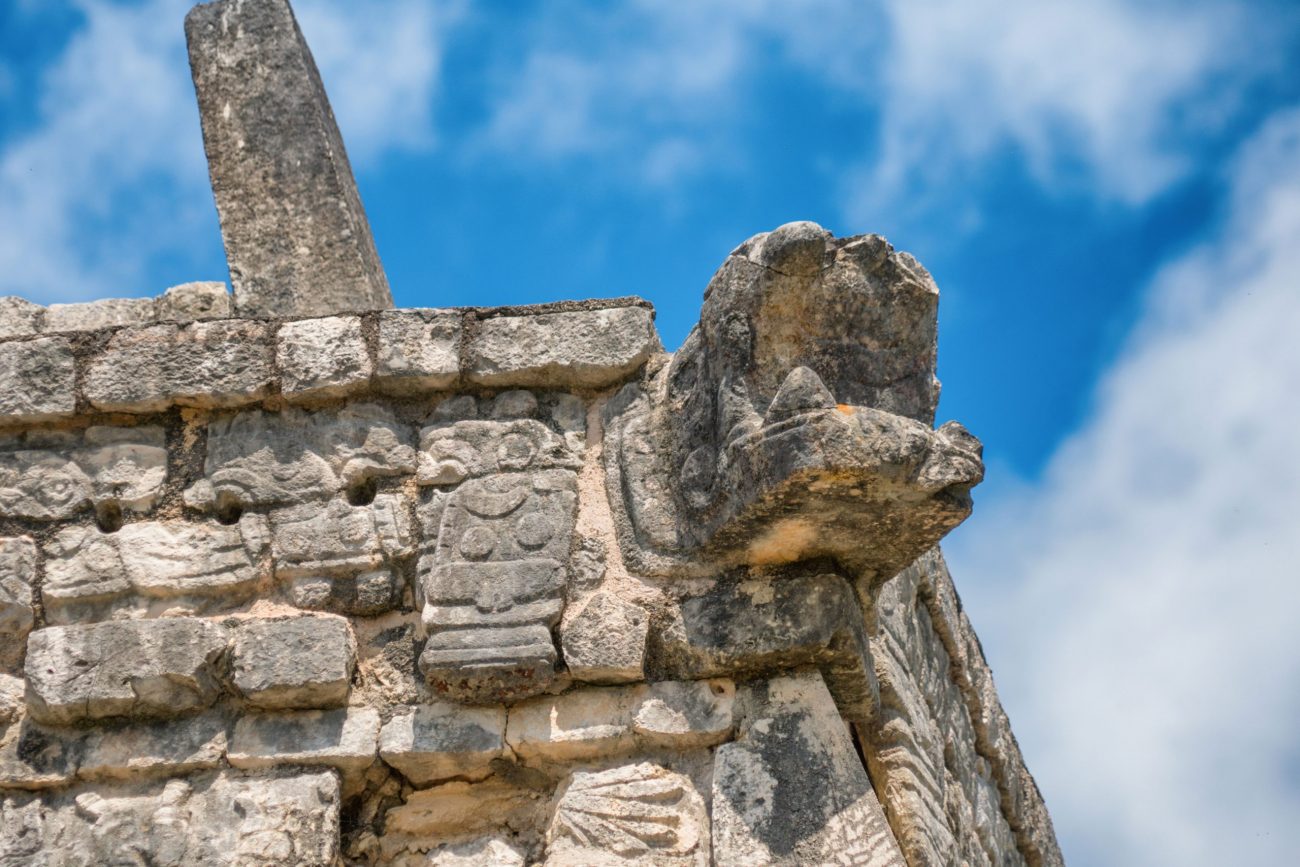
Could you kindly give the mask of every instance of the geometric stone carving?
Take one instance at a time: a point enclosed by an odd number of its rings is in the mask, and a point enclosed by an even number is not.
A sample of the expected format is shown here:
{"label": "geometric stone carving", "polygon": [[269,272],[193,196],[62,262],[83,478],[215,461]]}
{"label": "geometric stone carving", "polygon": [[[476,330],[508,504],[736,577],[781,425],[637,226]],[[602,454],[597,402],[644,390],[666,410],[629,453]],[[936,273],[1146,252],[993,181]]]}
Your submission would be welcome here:
{"label": "geometric stone carving", "polygon": [[227,646],[226,630],[210,622],[191,618],[166,618],[146,621],[114,621],[89,625],[53,626],[38,630],[29,637],[25,669],[28,710],[33,719],[50,724],[71,724],[82,720],[121,716],[170,717],[195,712],[214,703],[220,689],[215,664]]}
{"label": "geometric stone carving", "polygon": [[398,711],[379,733],[380,757],[416,785],[425,785],[454,777],[481,779],[489,774],[491,761],[508,756],[505,744],[506,711],[499,707],[466,707],[448,702],[438,702]]}
{"label": "geometric stone carving", "polygon": [[0,538],[0,646],[0,663],[9,664],[16,661],[14,651],[21,653],[26,638],[34,623],[34,614],[32,584],[36,577],[36,547],[30,537],[18,537]]}
{"label": "geometric stone carving", "polygon": [[477,478],[498,473],[559,468],[578,469],[581,465],[581,457],[570,450],[564,439],[536,419],[518,419],[513,421],[465,420],[432,424],[421,431],[417,481],[423,485],[452,485],[469,478]]}
{"label": "geometric stone carving", "polygon": [[707,288],[700,323],[645,392],[632,385],[610,407],[610,498],[629,513],[629,530],[650,559],[688,554],[719,564],[771,564],[830,556],[884,581],[926,549],[970,513],[969,489],[982,479],[979,443],[957,424],[929,429],[938,388],[933,378],[936,289],[922,267],[875,236],[837,240],[813,223],[793,223],[747,241],[726,260]]}
{"label": "geometric stone carving", "polygon": [[164,431],[157,427],[122,428],[97,426],[87,428],[80,436],[53,434],[44,440],[33,438],[0,451],[0,515],[41,520],[56,520],[71,517],[91,505],[110,504],[124,510],[146,512],[155,504],[166,478],[167,460]]}
{"label": "geometric stone carving", "polygon": [[816,573],[792,576],[769,576],[765,579],[722,583],[704,594],[682,600],[673,623],[652,635],[664,675],[677,678],[734,677],[773,674],[808,665],[818,665],[844,717],[859,721],[871,718],[880,700],[859,604],[853,589],[842,576]]}
{"label": "geometric stone carving", "polygon": [[511,707],[505,739],[522,762],[542,764],[586,761],[630,753],[638,749],[688,750],[708,747],[726,740],[732,730],[733,684],[720,679],[711,681],[663,682],[620,688],[595,688],[575,690],[557,696],[536,698]]}
{"label": "geometric stone carving", "polygon": [[818,673],[778,678],[743,689],[739,698],[746,716],[737,740],[718,747],[713,776],[713,863],[747,867],[767,865],[841,864],[865,867],[906,867],[904,860],[852,742],[851,737]]}
{"label": "geometric stone carving", "polygon": [[303,772],[290,775],[248,775],[229,771],[155,784],[144,790],[106,787],[52,798],[10,797],[0,803],[0,860],[7,864],[92,865],[128,865],[231,867],[252,864],[280,867],[337,864],[340,796],[337,778],[330,771]]}
{"label": "geometric stone carving", "polygon": [[[547,865],[587,865],[614,862],[632,865],[679,865],[683,867],[706,867],[710,863],[709,824],[704,802],[690,778],[651,763],[642,763],[593,772],[575,772],[557,791],[547,838]],[[718,861],[720,865],[738,862]]]}
{"label": "geometric stone carving", "polygon": [[291,598],[297,607],[361,615],[375,614],[400,606],[405,588],[399,573],[395,569],[395,561],[414,552],[409,516],[399,495],[381,493],[368,505],[354,506],[340,497],[323,504],[307,502],[271,512],[271,547],[277,578],[289,581]]}
{"label": "geometric stone carving", "polygon": [[227,505],[278,505],[328,498],[348,487],[358,485],[375,478],[412,473],[415,468],[415,452],[408,443],[410,432],[386,409],[373,404],[351,404],[341,409],[312,414],[292,408],[276,413],[251,410],[213,421],[209,427],[205,471],[209,488],[204,494],[219,511]]}
{"label": "geometric stone carving", "polygon": [[251,3],[224,1],[197,6],[186,16],[185,29],[208,162],[237,307],[243,316],[305,316],[392,307],[392,300],[335,121],[313,60],[287,2],[278,0]]}
{"label": "geometric stone carving", "polygon": [[258,562],[267,542],[266,520],[260,516],[247,515],[236,525],[154,522],[127,524],[115,533],[104,533],[93,526],[72,526],[58,532],[44,546],[46,563],[43,595],[48,622],[59,623],[103,619],[118,609],[153,617],[166,612],[200,613],[237,604],[251,596],[265,577]]}
{"label": "geometric stone carving", "polygon": [[322,708],[346,703],[355,663],[356,643],[347,621],[339,616],[314,615],[284,619],[257,619],[241,623],[234,633],[230,657],[230,669],[233,685],[250,706],[267,709]]}
{"label": "geometric stone carving", "polygon": [[422,619],[430,635],[420,658],[420,668],[437,692],[471,702],[500,701],[537,694],[553,680],[556,652],[551,632],[562,611],[570,543],[576,515],[577,475],[565,469],[499,474],[467,481],[449,494],[437,493],[420,511],[426,542],[417,567],[425,601]]}
{"label": "geometric stone carving", "polygon": [[608,591],[598,591],[582,604],[581,608],[567,616],[561,628],[561,640],[565,662],[571,675],[577,680],[594,683],[621,683],[641,680],[645,676],[643,670],[649,619],[643,608]]}

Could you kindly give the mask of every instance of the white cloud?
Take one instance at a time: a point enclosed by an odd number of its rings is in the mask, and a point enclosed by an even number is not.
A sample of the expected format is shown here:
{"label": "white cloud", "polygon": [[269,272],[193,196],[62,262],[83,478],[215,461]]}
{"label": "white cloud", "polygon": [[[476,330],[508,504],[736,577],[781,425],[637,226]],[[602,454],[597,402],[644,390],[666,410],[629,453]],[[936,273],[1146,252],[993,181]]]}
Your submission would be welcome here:
{"label": "white cloud", "polygon": [[1005,703],[1074,865],[1290,864],[1300,844],[1300,662],[1300,532],[1300,466],[1294,436],[1300,426],[1300,201],[1300,111],[1279,115],[1242,149],[1230,172],[1232,211],[1222,228],[1200,248],[1164,269],[1150,290],[1150,305],[1128,351],[1104,379],[1090,421],[1056,454],[1042,483],[979,504],[975,520],[949,546],[955,575],[992,659]]}
{"label": "white cloud", "polygon": [[[84,0],[78,5],[85,21],[40,79],[40,122],[29,133],[0,141],[0,294],[18,294],[44,303],[116,295],[156,294],[166,287],[140,284],[155,260],[206,261],[195,249],[220,250],[183,38],[183,18],[191,3],[186,0],[151,0],[131,5],[101,0]],[[449,18],[426,4],[399,0],[362,7],[339,0],[298,4],[303,26],[333,98],[339,123],[355,161],[364,166],[392,148],[417,146],[427,142],[443,32]],[[194,279],[225,276],[207,273],[193,275]]]}

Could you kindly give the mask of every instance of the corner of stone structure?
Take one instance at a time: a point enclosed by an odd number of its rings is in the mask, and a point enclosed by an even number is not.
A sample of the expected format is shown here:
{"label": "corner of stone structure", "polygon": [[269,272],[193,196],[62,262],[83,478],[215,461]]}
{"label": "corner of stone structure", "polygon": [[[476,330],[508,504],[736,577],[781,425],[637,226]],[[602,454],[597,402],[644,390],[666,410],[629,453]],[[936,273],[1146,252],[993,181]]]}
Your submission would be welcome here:
{"label": "corner of stone structure", "polygon": [[[219,0],[191,11],[186,26],[216,201],[234,284],[186,283],[155,298],[44,306],[0,298],[0,850],[13,863],[295,864],[804,865],[1062,864],[1047,811],[1022,758],[937,543],[967,516],[983,471],[980,442],[956,422],[934,429],[937,287],[922,266],[875,234],[838,239],[814,223],[791,223],[752,237],[727,256],[705,290],[699,323],[676,353],[664,353],[648,302],[627,298],[499,308],[393,309],[324,92],[287,2]],[[291,166],[277,161],[288,145],[307,158]]]}

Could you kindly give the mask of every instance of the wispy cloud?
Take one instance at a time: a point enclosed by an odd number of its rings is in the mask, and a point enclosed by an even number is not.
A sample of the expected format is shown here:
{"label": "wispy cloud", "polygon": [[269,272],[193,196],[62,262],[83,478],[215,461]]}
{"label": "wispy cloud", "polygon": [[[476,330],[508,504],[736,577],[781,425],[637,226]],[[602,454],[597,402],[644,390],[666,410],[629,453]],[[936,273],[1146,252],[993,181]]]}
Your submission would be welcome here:
{"label": "wispy cloud", "polygon": [[956,576],[990,649],[1005,703],[1076,864],[1289,864],[1299,846],[1300,713],[1300,587],[1295,564],[1300,561],[1300,464],[1294,458],[1300,384],[1300,196],[1300,109],[1276,117],[1241,150],[1229,174],[1232,211],[1213,239],[1164,270],[1151,289],[1147,312],[1125,356],[1104,379],[1091,421],[1058,452],[1043,482],[993,502],[950,550]]}
{"label": "wispy cloud", "polygon": [[[152,264],[159,260],[212,261],[196,251],[220,249],[184,45],[182,21],[191,4],[185,0],[150,0],[134,4],[86,0],[78,4],[85,21],[40,79],[39,122],[28,134],[0,141],[0,294],[18,294],[41,301],[156,293],[165,287],[141,285]],[[363,165],[392,148],[418,146],[429,140],[444,17],[428,4],[401,0],[364,6],[333,0],[300,4],[301,20],[331,92],[339,121],[354,159]]]}

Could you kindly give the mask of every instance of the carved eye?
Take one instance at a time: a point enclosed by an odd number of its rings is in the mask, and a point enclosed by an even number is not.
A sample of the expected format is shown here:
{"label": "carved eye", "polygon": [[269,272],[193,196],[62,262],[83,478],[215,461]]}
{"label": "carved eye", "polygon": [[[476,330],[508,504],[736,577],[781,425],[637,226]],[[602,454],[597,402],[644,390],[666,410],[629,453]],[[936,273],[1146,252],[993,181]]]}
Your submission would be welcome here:
{"label": "carved eye", "polygon": [[543,514],[531,513],[521,517],[515,526],[515,537],[523,547],[531,549],[538,549],[544,546],[554,535],[554,528],[549,520]]}
{"label": "carved eye", "polygon": [[515,432],[505,437],[498,449],[497,455],[500,468],[507,470],[517,470],[526,468],[531,462],[536,452],[536,447],[529,437]]}
{"label": "carved eye", "polygon": [[458,546],[460,553],[468,560],[484,560],[492,553],[497,543],[496,534],[488,528],[481,526],[470,527],[462,536]]}

